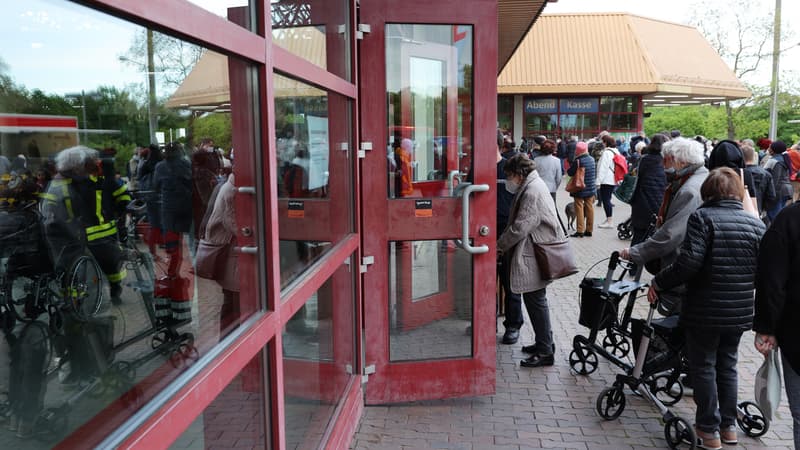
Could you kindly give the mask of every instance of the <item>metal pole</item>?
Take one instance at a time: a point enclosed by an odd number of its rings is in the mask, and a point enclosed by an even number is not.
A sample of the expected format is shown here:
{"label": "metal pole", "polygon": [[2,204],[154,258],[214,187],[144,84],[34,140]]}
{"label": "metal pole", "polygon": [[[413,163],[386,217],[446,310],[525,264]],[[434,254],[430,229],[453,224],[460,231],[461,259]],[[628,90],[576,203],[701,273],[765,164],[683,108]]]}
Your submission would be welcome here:
{"label": "metal pole", "polygon": [[773,55],[772,79],[771,83],[772,95],[772,99],[770,111],[770,120],[769,139],[774,141],[777,137],[777,110],[779,87],[779,72],[780,50],[781,26],[781,0],[775,0],[775,5]]}
{"label": "metal pole", "polygon": [[153,32],[151,29],[147,29],[147,64],[148,86],[148,120],[150,139],[150,144],[157,144],[156,133],[158,127],[156,111],[157,113],[156,95],[155,72],[153,45]]}
{"label": "metal pole", "polygon": [[81,104],[83,123],[83,139],[81,143],[85,146],[87,143],[87,134],[86,129],[88,128],[87,119],[85,99],[85,93],[83,89],[81,92]]}

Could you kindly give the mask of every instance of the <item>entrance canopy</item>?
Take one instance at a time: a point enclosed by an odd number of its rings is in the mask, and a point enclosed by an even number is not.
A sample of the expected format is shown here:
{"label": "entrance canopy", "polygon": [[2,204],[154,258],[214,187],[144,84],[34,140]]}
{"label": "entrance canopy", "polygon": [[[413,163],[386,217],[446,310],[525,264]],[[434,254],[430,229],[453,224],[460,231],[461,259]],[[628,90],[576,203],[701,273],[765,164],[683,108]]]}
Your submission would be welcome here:
{"label": "entrance canopy", "polygon": [[498,94],[641,94],[646,105],[667,105],[713,103],[750,97],[751,93],[739,80],[702,35],[693,27],[623,13],[571,14],[542,15],[528,33],[498,78]]}

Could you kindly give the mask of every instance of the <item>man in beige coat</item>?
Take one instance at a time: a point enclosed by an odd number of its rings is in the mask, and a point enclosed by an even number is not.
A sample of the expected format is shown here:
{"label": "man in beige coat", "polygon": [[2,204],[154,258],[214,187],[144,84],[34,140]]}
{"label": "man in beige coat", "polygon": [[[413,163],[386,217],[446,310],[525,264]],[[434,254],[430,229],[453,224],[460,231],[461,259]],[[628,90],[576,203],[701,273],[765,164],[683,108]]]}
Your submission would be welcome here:
{"label": "man in beige coat", "polygon": [[505,165],[506,179],[506,189],[516,195],[509,219],[509,224],[497,241],[497,248],[500,253],[510,252],[510,283],[512,292],[521,294],[533,326],[536,341],[534,345],[524,346],[523,351],[532,355],[520,363],[523,367],[551,366],[554,362],[554,344],[546,296],[546,287],[549,282],[542,280],[534,252],[533,243],[551,243],[566,239],[557,217],[556,209],[546,185],[535,170],[535,164],[523,153],[509,159]]}

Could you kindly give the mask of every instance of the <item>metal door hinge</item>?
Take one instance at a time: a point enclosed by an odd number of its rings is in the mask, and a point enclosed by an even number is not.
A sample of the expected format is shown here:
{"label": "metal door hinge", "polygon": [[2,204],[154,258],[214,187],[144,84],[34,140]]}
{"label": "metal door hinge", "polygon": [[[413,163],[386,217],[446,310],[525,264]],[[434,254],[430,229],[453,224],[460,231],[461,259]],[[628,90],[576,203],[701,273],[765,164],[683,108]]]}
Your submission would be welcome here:
{"label": "metal door hinge", "polygon": [[368,269],[368,266],[374,264],[374,256],[363,256],[362,259],[360,267],[360,273],[366,273]]}
{"label": "metal door hinge", "polygon": [[359,148],[358,153],[358,157],[360,158],[364,158],[366,154],[366,151],[371,151],[373,147],[371,142],[361,142]]}
{"label": "metal door hinge", "polygon": [[356,39],[360,40],[363,39],[365,34],[369,34],[371,31],[371,26],[368,24],[358,24],[357,30],[356,33]]}
{"label": "metal door hinge", "polygon": [[362,384],[367,383],[368,379],[368,377],[376,372],[376,369],[374,364],[364,367],[362,375]]}

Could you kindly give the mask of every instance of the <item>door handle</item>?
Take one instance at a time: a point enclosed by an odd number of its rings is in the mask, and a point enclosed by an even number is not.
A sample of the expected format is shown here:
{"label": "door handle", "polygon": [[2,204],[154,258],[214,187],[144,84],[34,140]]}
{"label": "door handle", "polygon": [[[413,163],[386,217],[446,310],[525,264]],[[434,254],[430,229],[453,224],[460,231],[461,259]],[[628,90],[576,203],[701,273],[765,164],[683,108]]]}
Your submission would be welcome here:
{"label": "door handle", "polygon": [[258,253],[258,247],[250,246],[244,246],[240,247],[234,247],[233,250],[239,253],[244,254],[250,254],[254,255]]}
{"label": "door handle", "polygon": [[481,254],[489,252],[489,248],[487,245],[473,246],[469,243],[469,229],[470,207],[470,195],[474,192],[484,192],[489,191],[490,187],[486,184],[479,185],[470,185],[466,187],[461,191],[462,201],[462,234],[461,247],[470,254]]}

